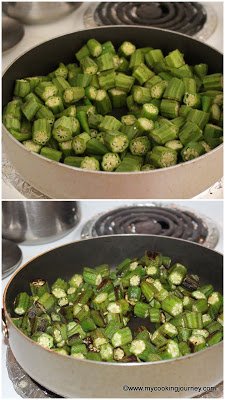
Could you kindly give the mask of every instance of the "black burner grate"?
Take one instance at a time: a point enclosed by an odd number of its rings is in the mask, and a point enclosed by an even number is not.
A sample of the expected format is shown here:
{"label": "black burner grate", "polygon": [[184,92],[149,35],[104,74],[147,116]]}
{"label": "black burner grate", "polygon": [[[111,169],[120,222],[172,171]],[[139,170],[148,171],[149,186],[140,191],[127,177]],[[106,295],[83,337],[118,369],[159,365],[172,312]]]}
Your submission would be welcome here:
{"label": "black burner grate", "polygon": [[167,29],[187,34],[193,36],[202,29],[207,19],[207,12],[202,4],[195,2],[116,2],[102,2],[97,5],[94,14],[94,19],[96,24],[100,26],[103,25],[140,25],[149,26]]}
{"label": "black burner grate", "polygon": [[97,236],[117,234],[149,234],[162,235],[171,237],[180,238],[203,244],[208,236],[208,229],[201,218],[188,211],[184,211],[173,208],[143,206],[139,207],[134,206],[116,209],[100,216],[95,222],[92,227],[92,235]]}

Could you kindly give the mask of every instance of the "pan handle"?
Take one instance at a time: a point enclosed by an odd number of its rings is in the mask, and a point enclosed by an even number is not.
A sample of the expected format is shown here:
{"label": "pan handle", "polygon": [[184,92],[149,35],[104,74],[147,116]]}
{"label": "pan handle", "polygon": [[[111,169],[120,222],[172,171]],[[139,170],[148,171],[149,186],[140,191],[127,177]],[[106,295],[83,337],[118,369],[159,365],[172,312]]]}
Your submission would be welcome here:
{"label": "pan handle", "polygon": [[3,308],[2,309],[2,331],[5,339],[8,339],[9,338],[9,334],[6,320],[5,312]]}

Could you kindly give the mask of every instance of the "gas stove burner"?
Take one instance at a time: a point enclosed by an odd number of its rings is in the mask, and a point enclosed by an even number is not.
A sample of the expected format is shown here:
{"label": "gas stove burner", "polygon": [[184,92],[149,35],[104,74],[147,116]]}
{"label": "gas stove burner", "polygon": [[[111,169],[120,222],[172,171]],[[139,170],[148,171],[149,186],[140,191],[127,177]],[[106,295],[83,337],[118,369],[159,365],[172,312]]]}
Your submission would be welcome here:
{"label": "gas stove burner", "polygon": [[138,25],[154,27],[170,30],[186,34],[190,36],[194,36],[202,40],[208,38],[214,31],[216,27],[217,21],[216,15],[214,11],[207,3],[189,2],[103,2],[99,3],[91,3],[84,16],[84,22],[87,27],[93,27],[105,25]]}
{"label": "gas stove burner", "polygon": [[98,215],[86,224],[82,232],[82,238],[119,234],[148,234],[159,235],[183,239],[202,244],[207,247],[214,248],[218,241],[219,233],[215,224],[207,218],[197,215],[192,211],[174,206],[164,206],[157,204],[150,204],[144,205],[136,204],[136,205],[118,208],[102,214]]}
{"label": "gas stove burner", "polygon": [[[8,345],[6,356],[6,365],[8,372],[9,377],[17,394],[23,398],[62,398],[62,397],[51,392],[46,389],[33,380],[28,375],[17,362],[12,352],[10,347]],[[223,381],[214,387],[212,391],[206,392],[204,394],[196,396],[196,398],[223,398]]]}

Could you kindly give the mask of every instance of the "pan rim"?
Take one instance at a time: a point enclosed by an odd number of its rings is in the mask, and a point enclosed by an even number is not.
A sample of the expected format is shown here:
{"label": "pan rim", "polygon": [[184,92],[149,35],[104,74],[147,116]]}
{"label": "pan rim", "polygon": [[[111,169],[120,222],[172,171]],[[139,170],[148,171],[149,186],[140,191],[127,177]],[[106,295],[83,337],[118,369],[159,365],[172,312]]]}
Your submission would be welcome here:
{"label": "pan rim", "polygon": [[[66,170],[72,170],[86,174],[102,175],[117,176],[142,176],[142,174],[151,176],[160,174],[161,171],[165,171],[180,168],[186,164],[188,168],[188,165],[199,162],[209,155],[211,153],[219,152],[219,150],[223,148],[223,143],[213,149],[208,153],[206,153],[192,160],[180,163],[173,166],[161,168],[153,170],[142,171],[124,172],[119,172],[119,173],[103,171],[97,171],[87,170],[75,167],[70,166],[47,158],[37,153],[32,152],[32,155],[37,157],[38,159],[43,160],[49,164],[58,165]],[[140,25],[131,26],[123,25],[112,25],[108,26],[101,26],[94,28],[81,29],[61,35],[57,35],[46,41],[46,40],[32,47],[25,51],[13,60],[4,70],[2,80],[6,73],[13,65],[17,61],[26,54],[44,44],[51,42],[51,41],[81,32],[91,31],[96,30],[106,30],[118,28],[134,29],[145,30],[152,30],[157,31],[164,32],[165,36],[168,33],[187,38],[191,40],[209,48],[217,52],[223,57],[223,55],[220,51],[198,39],[194,38],[182,33],[177,32],[167,29],[163,29],[155,27],[147,27]],[[30,152],[19,141],[14,138],[2,123],[3,132],[17,145],[21,146],[25,151]]]}
{"label": "pan rim", "polygon": [[[76,240],[56,247],[46,251],[34,257],[23,265],[17,270],[13,274],[6,286],[4,290],[3,297],[3,309],[6,319],[19,334],[30,343],[33,345],[36,345],[40,348],[56,356],[67,357],[71,360],[72,358],[70,355],[64,355],[54,352],[54,350],[48,349],[42,346],[27,336],[18,328],[14,325],[10,315],[9,314],[6,305],[6,297],[8,289],[12,281],[20,271],[26,267],[34,260],[50,252],[58,249],[64,247],[80,242],[95,240],[101,240],[101,238],[123,237],[125,236],[142,237],[165,238],[169,240],[183,242],[202,248],[219,255],[223,258],[223,254],[215,250],[202,246],[201,244],[178,238],[174,238],[161,235],[151,235],[123,234],[118,235],[106,235],[98,237],[92,238],[88,238]],[[175,358],[167,360],[163,360],[152,362],[145,362],[123,363],[119,362],[115,363],[111,362],[97,361],[85,359],[77,359],[73,358],[74,362],[88,362],[96,364],[114,366],[127,366],[125,367],[152,365],[159,365],[163,363],[169,363],[173,361],[179,362],[179,360],[188,359],[198,355],[199,353],[211,350],[216,347],[223,345],[223,339],[222,341],[198,352]]]}

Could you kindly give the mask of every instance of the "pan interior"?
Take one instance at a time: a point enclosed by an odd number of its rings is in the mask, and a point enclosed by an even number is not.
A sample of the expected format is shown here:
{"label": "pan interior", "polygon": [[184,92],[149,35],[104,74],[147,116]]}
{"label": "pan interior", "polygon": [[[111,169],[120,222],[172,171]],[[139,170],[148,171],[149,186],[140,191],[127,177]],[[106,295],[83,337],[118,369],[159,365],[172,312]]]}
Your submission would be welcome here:
{"label": "pan interior", "polygon": [[59,277],[64,279],[68,279],[75,273],[81,273],[84,267],[94,267],[101,264],[106,263],[113,267],[120,263],[123,259],[128,258],[141,257],[146,250],[157,251],[172,258],[172,262],[180,262],[187,266],[189,272],[199,274],[201,283],[211,283],[215,289],[222,292],[223,282],[222,272],[223,256],[218,253],[205,247],[181,240],[159,236],[149,235],[114,235],[84,240],[76,242],[57,248],[42,255],[32,260],[14,276],[9,285],[6,294],[6,307],[8,312],[12,314],[12,306],[15,298],[19,292],[24,291],[30,292],[29,282],[38,278],[42,278],[48,281],[50,285]]}

